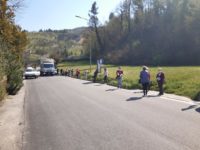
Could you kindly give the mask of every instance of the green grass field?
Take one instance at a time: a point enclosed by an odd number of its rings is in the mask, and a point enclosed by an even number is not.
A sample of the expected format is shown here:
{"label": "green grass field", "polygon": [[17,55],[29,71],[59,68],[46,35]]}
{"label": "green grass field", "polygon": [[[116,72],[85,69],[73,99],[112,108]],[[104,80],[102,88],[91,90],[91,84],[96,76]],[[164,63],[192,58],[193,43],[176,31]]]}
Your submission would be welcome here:
{"label": "green grass field", "polygon": [[[171,93],[188,97],[195,100],[199,100],[200,102],[200,67],[196,66],[192,66],[190,67],[162,67],[163,71],[165,74],[166,79],[166,83],[164,87],[166,93]],[[138,85],[139,74],[142,68],[142,66],[137,67],[135,66],[121,66],[123,71],[124,71],[123,84],[123,88],[132,89],[137,89],[142,87],[139,83]],[[83,62],[66,62],[58,64],[58,68],[61,69],[61,68],[65,70],[68,69],[74,69],[74,70],[78,68],[81,70],[81,78],[84,79],[83,74],[84,70],[89,70],[89,66],[87,62],[81,61]],[[117,85],[117,81],[115,80],[117,67],[119,66],[108,65],[104,65],[104,67],[107,67],[109,72],[108,84],[116,86]],[[156,80],[156,76],[158,69],[158,67],[149,67],[149,71],[151,75],[151,80],[152,82],[151,86],[151,90],[158,90]],[[88,80],[92,80],[92,76],[94,71],[96,67],[96,65],[92,65],[92,71],[89,73]],[[101,72],[98,75],[97,81],[99,82],[103,82],[103,68]]]}

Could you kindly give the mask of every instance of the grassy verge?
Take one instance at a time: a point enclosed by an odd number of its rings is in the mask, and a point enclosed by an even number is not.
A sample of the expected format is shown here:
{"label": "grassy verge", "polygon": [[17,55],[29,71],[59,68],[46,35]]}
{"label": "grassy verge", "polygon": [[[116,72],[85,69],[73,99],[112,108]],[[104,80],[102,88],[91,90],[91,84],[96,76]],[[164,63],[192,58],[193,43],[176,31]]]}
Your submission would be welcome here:
{"label": "grassy verge", "polygon": [[[166,77],[166,83],[164,87],[166,93],[171,93],[179,95],[188,97],[192,99],[200,101],[200,67],[194,66],[190,66],[192,67],[162,67]],[[122,65],[123,72],[124,70],[123,84],[123,88],[132,89],[136,89],[141,88],[140,84],[138,84],[139,74],[141,70],[141,67],[123,66]],[[58,65],[58,68],[63,69],[65,70],[66,68],[70,69],[74,69],[74,70],[78,68],[81,70],[81,78],[84,79],[83,74],[83,73],[85,69],[89,70],[89,66],[87,62],[66,62]],[[117,81],[115,79],[116,75],[115,74],[116,71],[118,66],[109,65],[105,65],[108,69],[109,73],[108,84],[116,86],[117,85]],[[149,67],[149,72],[150,70],[152,84],[151,85],[151,90],[158,90],[156,80],[156,76],[158,69],[158,67]],[[92,76],[94,71],[96,67],[96,65],[92,65],[92,71],[90,72],[88,76],[88,80],[92,80]],[[98,75],[97,81],[99,82],[103,82],[103,69],[101,74],[100,72]]]}

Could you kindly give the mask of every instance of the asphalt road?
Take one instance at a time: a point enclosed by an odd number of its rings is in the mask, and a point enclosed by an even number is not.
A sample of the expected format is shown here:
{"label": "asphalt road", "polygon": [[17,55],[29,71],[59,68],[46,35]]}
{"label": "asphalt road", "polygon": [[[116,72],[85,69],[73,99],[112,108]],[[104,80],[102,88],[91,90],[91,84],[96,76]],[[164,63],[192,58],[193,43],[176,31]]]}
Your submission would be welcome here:
{"label": "asphalt road", "polygon": [[79,80],[66,77],[42,77],[37,79],[27,80],[25,98],[25,128],[23,140],[23,150],[200,150],[200,106],[194,106],[190,104],[169,100],[153,95],[143,98],[141,97],[142,93],[135,91],[119,89],[106,85]]}

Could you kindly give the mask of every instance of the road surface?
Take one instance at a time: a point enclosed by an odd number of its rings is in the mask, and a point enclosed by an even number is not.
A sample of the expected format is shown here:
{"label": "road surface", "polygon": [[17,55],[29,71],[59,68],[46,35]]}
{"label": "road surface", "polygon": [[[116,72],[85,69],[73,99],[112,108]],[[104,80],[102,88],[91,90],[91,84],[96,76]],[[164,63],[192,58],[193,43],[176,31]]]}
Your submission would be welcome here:
{"label": "road surface", "polygon": [[135,91],[121,89],[97,83],[94,84],[88,81],[79,80],[66,77],[59,76],[57,77],[41,77],[37,79],[27,80],[25,99],[25,129],[23,139],[23,150],[200,150],[200,106],[169,100],[153,95],[143,98],[141,97],[142,93]]}

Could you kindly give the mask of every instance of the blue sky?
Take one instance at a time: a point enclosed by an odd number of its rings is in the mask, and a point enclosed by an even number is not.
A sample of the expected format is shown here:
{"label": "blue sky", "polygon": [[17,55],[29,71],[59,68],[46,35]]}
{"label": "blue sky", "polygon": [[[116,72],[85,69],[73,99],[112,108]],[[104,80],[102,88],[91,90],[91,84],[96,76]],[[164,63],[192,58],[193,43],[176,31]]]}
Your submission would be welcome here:
{"label": "blue sky", "polygon": [[[77,27],[86,26],[87,26],[87,21],[85,21],[75,17],[75,15],[78,15],[83,17],[88,18],[88,13],[91,8],[92,4],[95,0],[24,0],[22,9],[21,7],[16,14],[16,23],[22,27],[22,28],[27,30],[30,31],[37,31],[40,29],[72,29]],[[103,23],[108,19],[110,12],[115,11],[117,7],[120,3],[123,0],[96,0],[98,6],[99,8],[98,10],[99,14],[98,16],[100,21]]]}

